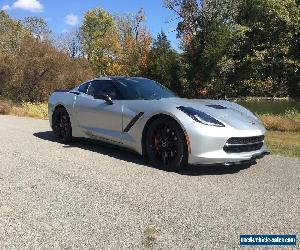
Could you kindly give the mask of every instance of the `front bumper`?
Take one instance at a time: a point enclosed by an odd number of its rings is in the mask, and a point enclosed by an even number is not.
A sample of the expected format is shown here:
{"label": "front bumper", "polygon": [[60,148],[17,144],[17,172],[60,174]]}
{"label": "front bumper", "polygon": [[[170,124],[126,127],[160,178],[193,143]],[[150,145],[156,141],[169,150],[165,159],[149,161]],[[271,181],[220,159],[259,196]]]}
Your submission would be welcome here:
{"label": "front bumper", "polygon": [[261,157],[269,152],[264,141],[262,147],[257,150],[252,151],[232,153],[228,153],[224,151],[224,147],[229,138],[236,137],[251,137],[260,136],[264,135],[265,131],[264,126],[257,126],[252,129],[246,130],[240,130],[233,128],[229,127],[219,128],[194,123],[187,129],[187,133],[188,139],[190,146],[190,152],[188,160],[189,164],[231,164],[244,162],[253,160],[257,158]]}
{"label": "front bumper", "polygon": [[261,149],[257,151],[238,153],[227,153],[222,150],[218,151],[215,151],[200,155],[201,156],[195,155],[190,155],[189,158],[189,163],[192,164],[232,164],[236,163],[236,164],[254,160],[258,158],[260,158],[269,153],[265,143]]}

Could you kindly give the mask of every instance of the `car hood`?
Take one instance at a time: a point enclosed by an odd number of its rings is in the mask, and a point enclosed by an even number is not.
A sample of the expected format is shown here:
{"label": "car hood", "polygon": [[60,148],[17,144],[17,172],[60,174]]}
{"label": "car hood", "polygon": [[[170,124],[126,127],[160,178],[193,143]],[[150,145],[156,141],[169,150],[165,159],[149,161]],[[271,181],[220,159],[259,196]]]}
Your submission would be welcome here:
{"label": "car hood", "polygon": [[[208,114],[221,122],[234,128],[245,130],[251,129],[252,130],[256,128],[260,129],[264,129],[262,124],[254,114],[245,108],[238,104],[224,100],[200,99],[171,98],[159,99],[161,100],[139,101],[136,102],[141,102],[140,104],[135,102],[135,105],[131,107],[136,110],[143,111],[142,108],[150,109],[154,109],[158,111],[163,112],[170,110],[174,110],[174,108],[181,106],[187,107],[191,107],[195,109],[199,110]],[[190,122],[193,122],[192,118]]]}
{"label": "car hood", "polygon": [[255,127],[263,127],[261,123],[255,115],[251,112],[238,104],[224,100],[199,99],[188,99],[176,98],[176,100],[169,100],[169,103],[173,101],[176,106],[180,106],[191,107],[206,113],[223,123],[235,128],[242,129],[252,129]]}

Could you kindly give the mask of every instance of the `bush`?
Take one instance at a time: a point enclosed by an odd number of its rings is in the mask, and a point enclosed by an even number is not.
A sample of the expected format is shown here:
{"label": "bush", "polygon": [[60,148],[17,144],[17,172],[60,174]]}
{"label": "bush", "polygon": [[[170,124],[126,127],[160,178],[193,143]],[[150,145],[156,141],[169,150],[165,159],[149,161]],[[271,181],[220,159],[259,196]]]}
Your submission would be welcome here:
{"label": "bush", "polygon": [[33,103],[27,102],[19,103],[15,103],[10,100],[6,100],[2,98],[0,98],[0,115],[10,115],[23,116],[27,116],[42,119],[48,119],[48,104],[46,103]]}
{"label": "bush", "polygon": [[0,114],[5,115],[10,114],[12,107],[12,103],[8,101],[2,100],[0,98]]}
{"label": "bush", "polygon": [[5,97],[14,101],[37,102],[43,102],[47,101],[48,97],[54,89],[61,89],[72,88],[77,84],[91,78],[92,76],[92,72],[86,60],[84,59],[73,59],[64,53],[57,51],[49,42],[42,42],[34,38],[27,38],[22,41],[21,45],[20,52],[13,55],[9,54],[0,54],[0,80],[2,84],[0,87],[0,94]]}
{"label": "bush", "polygon": [[23,110],[27,113],[27,115],[31,117],[43,119],[47,119],[48,117],[48,104],[46,103],[36,103],[24,102],[22,105]]}
{"label": "bush", "polygon": [[263,114],[265,115],[260,115],[260,118],[267,130],[282,131],[292,132],[296,132],[300,131],[300,122],[295,120],[290,117],[286,116],[279,116],[267,114]]}
{"label": "bush", "polygon": [[289,108],[285,110],[285,116],[286,116],[291,119],[296,119],[300,117],[300,115],[298,111],[297,112],[296,108]]}

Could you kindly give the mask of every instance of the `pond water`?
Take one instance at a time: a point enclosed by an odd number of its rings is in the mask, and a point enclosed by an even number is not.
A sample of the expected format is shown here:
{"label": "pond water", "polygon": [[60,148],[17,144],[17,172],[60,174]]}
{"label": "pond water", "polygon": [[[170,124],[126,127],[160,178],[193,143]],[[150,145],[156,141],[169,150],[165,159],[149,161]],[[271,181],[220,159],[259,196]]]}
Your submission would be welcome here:
{"label": "pond water", "polygon": [[260,100],[252,100],[238,101],[236,102],[240,104],[247,108],[251,111],[257,113],[261,113],[261,114],[265,113],[276,114],[284,114],[287,109],[296,109],[300,114],[300,100],[289,100],[285,99],[279,100],[270,100],[262,99]]}

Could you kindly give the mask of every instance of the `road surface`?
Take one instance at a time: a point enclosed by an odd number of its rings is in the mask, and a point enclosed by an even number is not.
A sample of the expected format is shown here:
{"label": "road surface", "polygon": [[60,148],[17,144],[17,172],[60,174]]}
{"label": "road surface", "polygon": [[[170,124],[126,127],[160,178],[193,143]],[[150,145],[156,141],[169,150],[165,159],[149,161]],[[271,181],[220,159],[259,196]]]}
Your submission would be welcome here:
{"label": "road surface", "polygon": [[257,161],[256,165],[245,165],[237,167],[197,167],[189,166],[176,173],[164,172],[148,166],[141,157],[131,152],[79,140],[71,145],[65,145],[55,142],[47,121],[9,116],[0,116],[0,249],[239,249],[239,234],[297,234],[299,246],[300,226],[300,159],[275,156],[267,156]]}

